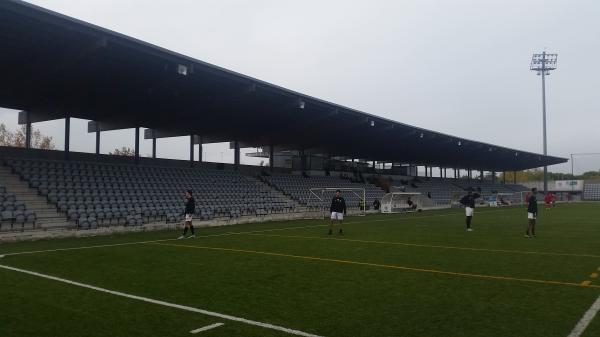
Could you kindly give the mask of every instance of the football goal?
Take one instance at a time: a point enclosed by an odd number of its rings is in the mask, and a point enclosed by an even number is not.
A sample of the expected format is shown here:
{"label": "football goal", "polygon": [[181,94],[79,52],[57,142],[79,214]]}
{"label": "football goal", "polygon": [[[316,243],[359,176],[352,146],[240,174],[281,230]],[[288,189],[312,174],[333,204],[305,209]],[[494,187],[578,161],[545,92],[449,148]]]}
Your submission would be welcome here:
{"label": "football goal", "polygon": [[436,208],[436,202],[418,192],[392,192],[384,195],[381,202],[381,213],[396,213],[411,212]]}
{"label": "football goal", "polygon": [[490,207],[503,207],[510,206],[523,205],[529,192],[516,192],[512,193],[497,193],[493,195],[487,197],[487,202]]}
{"label": "football goal", "polygon": [[364,188],[348,188],[327,187],[323,188],[310,188],[310,197],[307,204],[308,208],[314,211],[320,211],[323,218],[328,217],[329,215],[329,208],[331,204],[331,201],[338,189],[341,193],[341,196],[345,199],[348,212],[349,211],[359,210],[357,214],[362,216],[366,215],[366,192]]}

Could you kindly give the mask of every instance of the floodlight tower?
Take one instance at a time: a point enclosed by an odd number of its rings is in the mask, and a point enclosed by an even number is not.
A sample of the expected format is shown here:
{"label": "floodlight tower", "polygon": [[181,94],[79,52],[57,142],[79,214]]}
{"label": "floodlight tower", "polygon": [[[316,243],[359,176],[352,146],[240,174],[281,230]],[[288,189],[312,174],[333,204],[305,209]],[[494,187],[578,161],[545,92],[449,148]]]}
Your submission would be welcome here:
{"label": "floodlight tower", "polygon": [[[540,54],[533,54],[530,66],[530,70],[536,71],[537,75],[541,75],[542,81],[542,93],[543,115],[543,153],[546,157],[547,153],[546,117],[545,76],[550,75],[550,71],[557,69],[557,54],[550,54],[545,51]],[[547,166],[544,166],[544,193],[548,192]]]}

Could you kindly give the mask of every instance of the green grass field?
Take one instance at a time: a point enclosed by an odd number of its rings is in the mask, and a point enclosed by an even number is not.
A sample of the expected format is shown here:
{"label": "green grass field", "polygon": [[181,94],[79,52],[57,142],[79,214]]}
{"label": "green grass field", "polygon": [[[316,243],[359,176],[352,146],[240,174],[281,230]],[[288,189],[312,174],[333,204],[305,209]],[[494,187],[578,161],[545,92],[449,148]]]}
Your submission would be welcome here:
{"label": "green grass field", "polygon": [[[572,204],[550,210],[540,209],[536,239],[523,238],[526,221],[525,208],[477,209],[473,223],[475,232],[465,232],[463,210],[449,210],[400,215],[376,215],[347,218],[344,235],[327,236],[323,220],[305,220],[251,224],[198,229],[196,239],[172,240],[180,233],[172,231],[138,233],[114,236],[17,243],[0,245],[0,254],[41,251],[29,254],[5,255],[0,264],[69,280],[110,290],[279,326],[321,336],[486,336],[566,337],[600,294],[600,282],[591,275],[600,270],[600,204]],[[116,295],[0,267],[0,336],[293,336],[286,332]],[[596,317],[582,336],[600,336],[600,318]],[[191,335],[190,331],[218,322],[224,326]],[[61,249],[96,245],[112,245],[83,249]]]}

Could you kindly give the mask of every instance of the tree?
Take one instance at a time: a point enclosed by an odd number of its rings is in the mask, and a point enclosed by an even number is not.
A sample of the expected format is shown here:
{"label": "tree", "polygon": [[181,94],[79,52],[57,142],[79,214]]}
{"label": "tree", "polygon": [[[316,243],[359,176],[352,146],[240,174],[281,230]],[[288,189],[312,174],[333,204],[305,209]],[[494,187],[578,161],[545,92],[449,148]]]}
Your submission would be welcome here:
{"label": "tree", "polygon": [[590,171],[584,172],[581,176],[582,179],[590,180],[593,179],[600,179],[600,170],[598,171]]}
{"label": "tree", "polygon": [[[21,148],[26,147],[26,126],[23,125],[14,131],[9,130],[4,123],[0,123],[0,146],[22,147]],[[31,128],[31,147],[39,149],[54,150],[56,149],[54,142],[53,137],[43,135],[39,129]]]}
{"label": "tree", "polygon": [[[590,171],[586,172],[581,175],[573,175],[569,173],[558,173],[548,172],[548,180],[583,180],[600,179],[600,170],[598,171]],[[536,182],[543,181],[543,170],[538,168],[534,169],[516,172],[516,177],[517,182]],[[514,172],[506,172],[506,182],[512,182],[514,178]],[[501,180],[503,177],[501,173],[500,178]]]}
{"label": "tree", "polygon": [[135,155],[135,151],[133,149],[124,146],[119,149],[120,148],[116,148],[113,152],[109,152],[109,155],[129,156],[133,156]]}

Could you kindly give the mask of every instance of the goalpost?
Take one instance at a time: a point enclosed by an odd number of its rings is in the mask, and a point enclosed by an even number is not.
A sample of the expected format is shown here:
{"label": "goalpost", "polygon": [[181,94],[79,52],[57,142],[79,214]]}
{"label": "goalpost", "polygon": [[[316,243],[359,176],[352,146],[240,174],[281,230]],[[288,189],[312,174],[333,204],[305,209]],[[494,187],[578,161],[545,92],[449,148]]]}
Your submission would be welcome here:
{"label": "goalpost", "polygon": [[501,207],[521,205],[525,204],[527,196],[530,192],[523,191],[525,192],[503,193],[497,193],[489,198],[488,199],[488,206],[493,207]]}
{"label": "goalpost", "polygon": [[328,213],[330,203],[334,193],[338,190],[341,192],[351,192],[350,198],[345,197],[347,208],[354,207],[354,197],[358,198],[358,202],[359,216],[366,216],[366,190],[363,188],[345,188],[327,187],[325,188],[310,188],[310,197],[306,207],[315,207],[321,211],[323,219]]}

